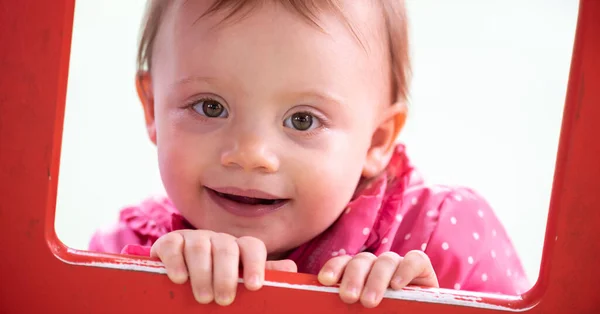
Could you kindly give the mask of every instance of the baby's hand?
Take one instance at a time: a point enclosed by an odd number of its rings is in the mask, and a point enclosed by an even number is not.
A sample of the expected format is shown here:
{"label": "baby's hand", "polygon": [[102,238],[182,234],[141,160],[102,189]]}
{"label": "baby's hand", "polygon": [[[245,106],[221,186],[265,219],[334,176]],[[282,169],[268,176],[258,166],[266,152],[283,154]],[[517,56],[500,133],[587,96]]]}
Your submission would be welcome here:
{"label": "baby's hand", "polygon": [[376,307],[381,301],[388,286],[397,291],[410,284],[429,287],[439,287],[438,281],[429,258],[424,252],[416,250],[408,252],[403,258],[394,252],[386,252],[377,257],[373,253],[362,252],[353,257],[347,255],[339,256],[331,259],[325,264],[318,275],[318,279],[321,284],[330,286],[338,283],[343,274],[340,290],[340,298],[347,303],[354,303],[360,300],[364,307]]}
{"label": "baby's hand", "polygon": [[220,305],[230,305],[235,298],[239,275],[239,265],[240,259],[244,269],[243,274],[245,286],[250,290],[258,290],[263,286],[265,269],[296,272],[297,268],[294,262],[289,260],[273,261],[266,261],[267,255],[265,245],[261,240],[251,237],[236,238],[231,235],[204,230],[179,230],[167,234],[159,238],[151,249],[151,257],[157,257],[164,263],[169,279],[178,284],[184,284],[190,278],[193,294],[198,303],[207,304],[213,301]]}

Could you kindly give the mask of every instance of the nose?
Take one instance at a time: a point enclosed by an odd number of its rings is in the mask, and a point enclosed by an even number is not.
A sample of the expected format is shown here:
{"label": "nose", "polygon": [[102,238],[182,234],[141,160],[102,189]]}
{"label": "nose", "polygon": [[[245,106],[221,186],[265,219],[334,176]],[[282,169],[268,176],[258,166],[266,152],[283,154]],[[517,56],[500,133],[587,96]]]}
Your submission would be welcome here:
{"label": "nose", "polygon": [[240,168],[246,171],[256,171],[264,173],[273,173],[278,171],[279,167],[279,159],[269,148],[267,141],[259,136],[250,134],[247,134],[234,141],[232,147],[224,150],[221,155],[221,162],[223,166],[228,167]]}

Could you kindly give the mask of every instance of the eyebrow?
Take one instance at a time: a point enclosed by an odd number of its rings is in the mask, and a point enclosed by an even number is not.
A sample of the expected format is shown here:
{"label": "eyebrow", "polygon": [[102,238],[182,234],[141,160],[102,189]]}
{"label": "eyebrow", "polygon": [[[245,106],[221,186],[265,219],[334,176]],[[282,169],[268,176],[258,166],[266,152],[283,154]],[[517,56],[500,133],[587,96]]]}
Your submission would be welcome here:
{"label": "eyebrow", "polygon": [[[345,100],[340,96],[318,88],[309,88],[299,91],[281,91],[277,92],[277,97],[286,98],[307,98],[316,99],[325,103],[332,104],[342,110],[347,107]],[[214,86],[219,80],[218,78],[206,76],[189,76],[178,80],[170,86],[175,87],[185,85],[195,82],[204,82]]]}
{"label": "eyebrow", "polygon": [[286,93],[289,95],[291,95],[296,98],[302,98],[304,97],[317,99],[324,102],[336,105],[341,108],[339,109],[346,107],[345,102],[342,97],[326,91],[318,89],[307,89],[307,90],[296,92]]}
{"label": "eyebrow", "polygon": [[193,82],[202,81],[211,84],[215,81],[216,81],[216,78],[212,77],[202,76],[191,76],[180,79],[173,83],[172,86],[176,86],[185,85]]}

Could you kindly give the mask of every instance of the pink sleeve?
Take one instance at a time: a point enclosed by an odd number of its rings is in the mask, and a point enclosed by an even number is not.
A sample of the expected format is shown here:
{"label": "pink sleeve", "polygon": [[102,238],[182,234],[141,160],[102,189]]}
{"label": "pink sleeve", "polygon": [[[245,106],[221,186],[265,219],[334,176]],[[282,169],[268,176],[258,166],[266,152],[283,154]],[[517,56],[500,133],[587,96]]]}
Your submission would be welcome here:
{"label": "pink sleeve", "polygon": [[109,229],[100,230],[95,233],[91,239],[89,245],[89,250],[97,252],[121,254],[127,245],[142,245],[141,240],[137,233],[124,222],[120,222],[117,226]]}
{"label": "pink sleeve", "polygon": [[472,190],[463,188],[453,190],[440,204],[438,223],[427,245],[426,252],[430,258],[440,281],[441,287],[472,291],[509,294],[520,294],[531,288],[520,261],[510,240],[505,230],[487,202]]}
{"label": "pink sleeve", "polygon": [[130,245],[132,244],[125,246],[121,252],[122,253],[120,254],[141,256],[150,257],[151,253],[151,246],[135,245]]}
{"label": "pink sleeve", "polygon": [[113,228],[99,231],[94,234],[89,245],[89,250],[98,252],[144,256],[149,256],[151,247],[154,242],[163,235],[174,230],[193,228],[176,210],[168,198],[162,197],[160,198],[150,198],[144,201],[139,205],[127,207],[121,210],[119,217],[119,223]]}

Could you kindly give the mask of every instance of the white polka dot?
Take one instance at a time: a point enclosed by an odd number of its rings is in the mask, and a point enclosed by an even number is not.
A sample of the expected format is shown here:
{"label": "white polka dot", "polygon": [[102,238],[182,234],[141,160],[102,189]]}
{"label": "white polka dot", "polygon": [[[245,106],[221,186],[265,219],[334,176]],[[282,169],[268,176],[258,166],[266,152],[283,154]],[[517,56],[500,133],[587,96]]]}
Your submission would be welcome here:
{"label": "white polka dot", "polygon": [[479,238],[479,234],[476,232],[473,233],[473,238],[476,240],[480,239]]}
{"label": "white polka dot", "polygon": [[488,279],[488,277],[486,273],[483,273],[481,277],[482,281],[486,282]]}
{"label": "white polka dot", "polygon": [[455,194],[454,197],[455,200],[460,202],[461,200],[462,202],[462,196],[457,194]]}
{"label": "white polka dot", "polygon": [[509,278],[510,277],[512,276],[512,271],[509,269],[507,269],[506,274]]}
{"label": "white polka dot", "polygon": [[348,206],[345,211],[345,214],[349,214],[351,210],[351,207]]}
{"label": "white polka dot", "polygon": [[363,245],[362,247],[361,245],[361,249],[360,247],[359,252],[361,252],[365,251],[367,247]]}
{"label": "white polka dot", "polygon": [[398,222],[402,221],[403,217],[401,214],[397,214],[395,218],[397,222],[398,220]]}
{"label": "white polka dot", "polygon": [[520,290],[516,290],[516,294],[519,295],[521,294]]}
{"label": "white polka dot", "polygon": [[497,234],[496,230],[494,228],[492,231],[492,236],[494,236],[494,238]]}
{"label": "white polka dot", "polygon": [[484,214],[482,210],[478,210],[478,216],[481,218],[483,218]]}
{"label": "white polka dot", "polygon": [[456,290],[460,290],[461,289],[461,285],[458,283],[457,282],[454,286],[455,291]]}
{"label": "white polka dot", "polygon": [[389,241],[388,238],[383,238],[381,242],[383,244],[387,243]]}
{"label": "white polka dot", "polygon": [[335,251],[330,254],[334,257],[339,255],[340,254],[336,251]]}
{"label": "white polka dot", "polygon": [[340,249],[339,252],[340,255],[345,255],[346,253],[345,249]]}
{"label": "white polka dot", "polygon": [[365,235],[365,236],[369,234],[370,233],[370,229],[368,228],[364,228],[362,231],[363,235]]}
{"label": "white polka dot", "polygon": [[426,242],[425,244],[424,242],[421,246],[421,250],[424,251],[426,250],[427,246]]}
{"label": "white polka dot", "polygon": [[451,224],[456,225],[457,221],[458,220],[454,217],[451,217],[450,222],[451,220]]}
{"label": "white polka dot", "polygon": [[434,217],[436,214],[437,213],[433,210],[429,210],[429,212],[428,210],[426,214],[427,216],[428,217]]}
{"label": "white polka dot", "polygon": [[469,256],[468,258],[468,262],[469,264],[473,264],[474,262],[474,260],[472,256]]}
{"label": "white polka dot", "polygon": [[507,248],[505,251],[505,255],[508,257],[510,257],[512,254],[511,250]]}
{"label": "white polka dot", "polygon": [[405,240],[409,240],[411,237],[411,233],[407,233],[409,234],[406,234],[404,238]]}
{"label": "white polka dot", "polygon": [[418,201],[417,197],[413,197],[411,200],[411,204],[414,206],[415,205],[419,202]]}
{"label": "white polka dot", "polygon": [[491,250],[491,256],[492,258],[496,258],[496,252],[493,250]]}
{"label": "white polka dot", "polygon": [[445,241],[442,245],[442,249],[444,250],[448,250],[449,248],[449,244],[446,242]]}

